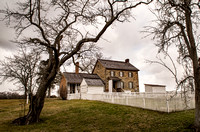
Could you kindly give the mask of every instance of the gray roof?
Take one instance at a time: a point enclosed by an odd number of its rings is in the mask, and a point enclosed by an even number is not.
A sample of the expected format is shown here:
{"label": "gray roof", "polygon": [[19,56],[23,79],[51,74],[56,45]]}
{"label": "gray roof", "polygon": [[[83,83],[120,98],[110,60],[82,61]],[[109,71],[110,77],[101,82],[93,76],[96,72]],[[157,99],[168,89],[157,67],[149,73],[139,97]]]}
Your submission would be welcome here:
{"label": "gray roof", "polygon": [[143,84],[146,86],[159,87],[167,87],[164,85],[152,84]]}
{"label": "gray roof", "polygon": [[122,61],[118,61],[108,60],[99,59],[98,61],[107,69],[120,70],[135,71],[139,71],[139,69],[138,69],[134,66],[128,62],[128,63]]}
{"label": "gray roof", "polygon": [[72,83],[79,84],[82,82],[83,78],[90,79],[100,79],[100,78],[97,74],[93,74],[81,73],[77,73],[79,74],[74,73],[64,72],[63,74],[65,77],[68,83]]}
{"label": "gray roof", "polygon": [[90,86],[104,86],[104,84],[102,80],[100,79],[88,79],[86,78],[85,80],[89,87]]}

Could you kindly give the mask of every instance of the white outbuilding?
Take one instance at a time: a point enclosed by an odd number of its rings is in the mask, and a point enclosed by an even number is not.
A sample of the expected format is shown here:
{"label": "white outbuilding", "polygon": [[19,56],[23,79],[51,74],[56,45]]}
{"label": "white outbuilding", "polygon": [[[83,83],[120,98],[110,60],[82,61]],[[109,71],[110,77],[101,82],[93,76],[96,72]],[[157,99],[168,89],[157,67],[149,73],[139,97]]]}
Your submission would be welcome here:
{"label": "white outbuilding", "polygon": [[145,86],[145,92],[158,93],[165,93],[166,91],[166,86],[165,85],[161,85],[149,84],[144,84]]}
{"label": "white outbuilding", "polygon": [[104,84],[102,80],[100,79],[96,79],[98,78],[94,79],[84,78],[83,79],[80,86],[81,90],[80,92],[83,93],[96,94],[100,94],[104,92]]}

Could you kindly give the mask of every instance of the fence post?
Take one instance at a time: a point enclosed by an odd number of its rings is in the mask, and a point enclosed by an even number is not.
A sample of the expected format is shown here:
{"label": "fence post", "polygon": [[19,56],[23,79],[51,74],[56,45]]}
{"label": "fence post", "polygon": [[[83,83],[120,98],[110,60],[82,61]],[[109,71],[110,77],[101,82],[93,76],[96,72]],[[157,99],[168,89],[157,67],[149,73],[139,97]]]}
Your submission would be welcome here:
{"label": "fence post", "polygon": [[114,103],[114,99],[112,93],[111,95],[112,103]]}
{"label": "fence post", "polygon": [[146,99],[146,93],[144,93],[143,96],[143,105],[145,109],[146,107],[146,101],[145,103]]}
{"label": "fence post", "polygon": [[169,103],[168,99],[166,103],[167,105],[167,111],[169,114]]}
{"label": "fence post", "polygon": [[128,105],[128,96],[125,96],[126,100],[126,105]]}
{"label": "fence post", "polygon": [[145,99],[143,96],[143,102],[144,108],[146,108]]}

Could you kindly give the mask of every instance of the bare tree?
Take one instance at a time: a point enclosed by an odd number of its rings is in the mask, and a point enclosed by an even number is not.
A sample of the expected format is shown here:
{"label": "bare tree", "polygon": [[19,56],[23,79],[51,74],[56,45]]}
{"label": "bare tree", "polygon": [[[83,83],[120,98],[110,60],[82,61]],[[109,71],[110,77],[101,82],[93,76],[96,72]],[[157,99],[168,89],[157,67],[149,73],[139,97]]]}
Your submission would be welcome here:
{"label": "bare tree", "polygon": [[12,57],[6,57],[6,60],[2,61],[0,61],[0,67],[1,65],[0,72],[0,78],[4,81],[6,80],[16,82],[14,83],[19,84],[19,90],[23,90],[25,93],[25,99],[28,95],[30,100],[35,86],[35,81],[37,77],[37,70],[38,64],[40,60],[40,52],[34,49],[30,51],[29,51],[24,47],[20,47],[20,48],[17,54]]}
{"label": "bare tree", "polygon": [[[194,92],[193,85],[193,78],[191,70],[192,69],[191,66],[189,66],[187,62],[190,60],[183,60],[185,62],[179,61],[178,66],[176,65],[174,60],[173,59],[168,53],[163,51],[162,53],[164,53],[164,57],[163,58],[159,56],[155,57],[158,59],[156,60],[147,60],[146,62],[150,64],[157,64],[162,66],[168,70],[166,71],[169,71],[174,79],[176,84],[175,88],[176,88],[173,95],[169,98],[169,100],[174,98],[177,94],[179,89],[180,90],[182,91],[180,91],[185,104],[185,108],[187,108],[189,107],[188,104],[190,100],[189,93]],[[178,70],[183,70],[183,72],[180,76],[180,73],[178,73]],[[167,59],[170,62],[168,63],[167,64]]]}
{"label": "bare tree", "polygon": [[[47,89],[56,76],[59,69],[66,61],[76,54],[82,47],[84,45],[97,42],[109,27],[116,21],[123,22],[127,21],[130,14],[130,9],[134,8],[142,4],[148,4],[152,2],[152,0],[137,1],[125,2],[118,2],[114,0],[48,0],[44,1],[36,0],[27,0],[23,2],[19,2],[15,5],[18,7],[14,10],[10,8],[4,9],[0,11],[4,16],[3,20],[8,24],[12,24],[16,32],[18,37],[15,41],[18,43],[33,45],[42,48],[48,56],[48,64],[45,68],[45,72],[40,80],[42,80],[36,93],[30,105],[28,114],[22,118],[16,119],[13,123],[22,124],[28,124],[38,122],[44,103],[45,96]],[[28,29],[32,31],[31,33],[27,33]]]}
{"label": "bare tree", "polygon": [[[161,51],[167,52],[169,47],[174,44],[178,49],[179,57],[178,59],[183,61],[183,62],[189,66],[192,66],[192,75],[194,79],[195,89],[195,123],[196,131],[200,131],[200,69],[198,59],[199,59],[198,55],[199,51],[199,41],[198,37],[199,29],[198,25],[200,21],[200,1],[196,0],[157,0],[155,13],[157,17],[156,26],[151,28],[152,33],[155,35],[154,38],[157,39],[157,45],[160,49],[159,52],[163,52]],[[192,77],[188,76],[187,76],[182,80],[186,81]]]}

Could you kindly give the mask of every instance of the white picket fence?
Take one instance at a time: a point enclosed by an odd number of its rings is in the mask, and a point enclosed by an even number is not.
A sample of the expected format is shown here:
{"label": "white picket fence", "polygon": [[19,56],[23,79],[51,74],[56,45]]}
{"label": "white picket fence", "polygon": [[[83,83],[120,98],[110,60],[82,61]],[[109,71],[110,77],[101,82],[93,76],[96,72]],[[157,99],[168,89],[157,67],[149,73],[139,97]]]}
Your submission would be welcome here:
{"label": "white picket fence", "polygon": [[115,92],[117,93],[113,93],[93,94],[68,94],[68,100],[75,99],[92,100],[96,100],[110,103],[117,104],[132,106],[141,108],[159,111],[166,112],[181,111],[187,109],[194,109],[195,107],[194,94],[191,93],[186,96],[183,95],[184,94],[179,93],[175,95],[174,93],[129,93],[123,93]]}

